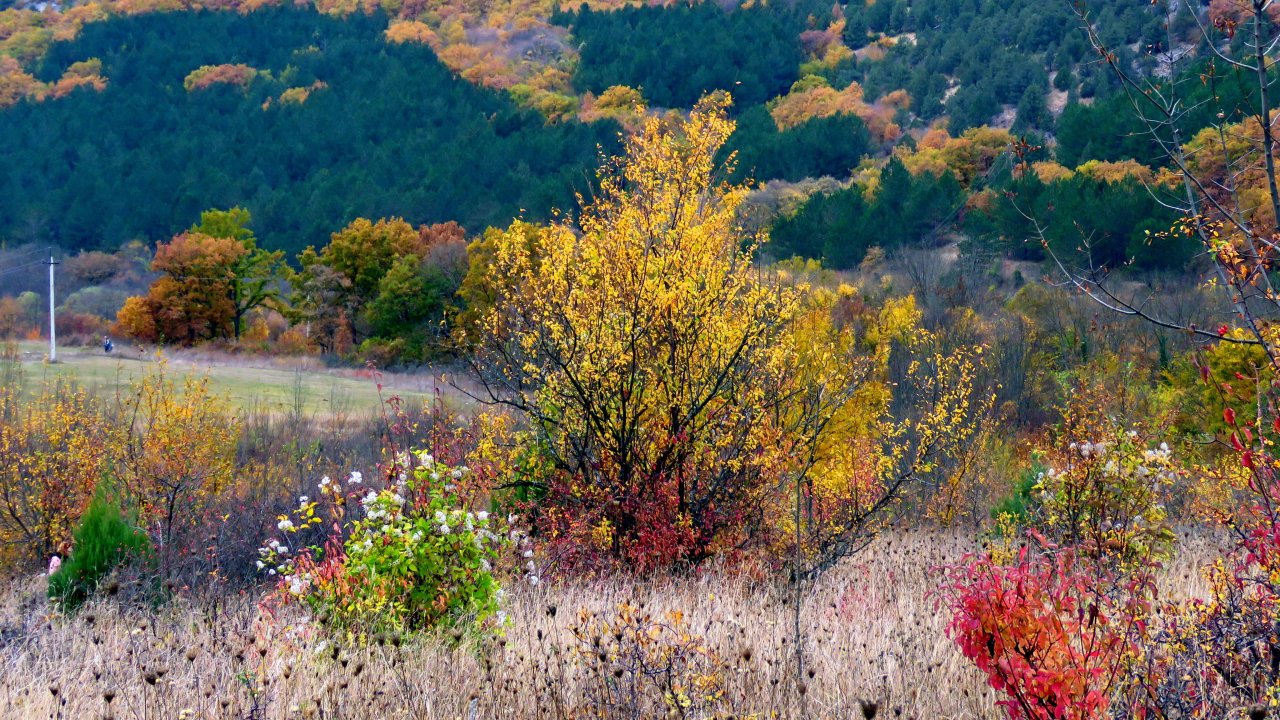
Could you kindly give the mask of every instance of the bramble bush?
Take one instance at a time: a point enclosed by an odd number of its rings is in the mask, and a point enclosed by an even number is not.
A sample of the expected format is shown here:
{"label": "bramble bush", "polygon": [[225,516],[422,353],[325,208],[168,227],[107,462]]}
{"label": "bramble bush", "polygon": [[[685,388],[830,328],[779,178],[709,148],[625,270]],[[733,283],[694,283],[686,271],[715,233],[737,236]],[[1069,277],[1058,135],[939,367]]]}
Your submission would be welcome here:
{"label": "bramble bush", "polygon": [[[445,465],[427,453],[399,455],[386,474],[386,488],[368,487],[361,473],[353,472],[344,485],[325,476],[319,483],[317,500],[304,496],[290,516],[281,516],[278,525],[285,539],[271,539],[260,551],[259,568],[280,578],[277,599],[302,603],[331,631],[357,639],[378,632],[420,631],[443,626],[472,627],[488,622],[501,625],[505,619],[499,606],[503,594],[497,575],[521,533],[509,529],[509,522],[484,510],[473,510],[461,500],[470,469]],[[323,502],[333,513],[321,542],[294,552],[287,543],[327,524],[318,512]],[[527,580],[535,583],[539,580],[529,560]]]}

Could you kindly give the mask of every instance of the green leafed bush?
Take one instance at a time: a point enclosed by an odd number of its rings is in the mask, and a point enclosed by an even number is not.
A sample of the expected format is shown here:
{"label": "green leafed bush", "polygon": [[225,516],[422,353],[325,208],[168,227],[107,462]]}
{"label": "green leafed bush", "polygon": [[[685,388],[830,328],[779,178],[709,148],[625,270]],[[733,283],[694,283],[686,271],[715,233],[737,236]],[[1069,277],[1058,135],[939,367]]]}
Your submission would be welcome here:
{"label": "green leafed bush", "polygon": [[[399,479],[383,489],[368,488],[356,472],[344,487],[326,477],[321,483],[319,500],[304,497],[292,516],[282,516],[278,525],[287,542],[271,539],[261,550],[260,569],[280,578],[278,591],[285,600],[304,603],[330,630],[358,637],[379,632],[420,631],[438,627],[473,627],[489,621],[499,627],[504,623],[496,565],[511,558],[512,537],[504,521],[486,511],[471,511],[459,494],[472,480],[468,468],[447,466],[426,453],[401,456],[391,476]],[[287,540],[309,529],[327,526],[335,529],[323,544],[291,552]],[[317,509],[331,509],[336,520],[331,524],[322,520]],[[525,570],[531,583],[538,582],[531,560]]]}

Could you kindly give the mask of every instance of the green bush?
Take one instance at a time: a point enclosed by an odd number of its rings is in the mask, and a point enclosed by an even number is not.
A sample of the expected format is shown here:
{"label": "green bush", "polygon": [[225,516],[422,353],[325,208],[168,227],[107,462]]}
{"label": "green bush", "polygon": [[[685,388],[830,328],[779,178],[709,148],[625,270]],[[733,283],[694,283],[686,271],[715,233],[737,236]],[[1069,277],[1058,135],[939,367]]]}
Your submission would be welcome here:
{"label": "green bush", "polygon": [[105,483],[101,483],[74,534],[74,548],[70,556],[48,579],[48,596],[68,612],[76,610],[93,595],[102,579],[115,568],[148,556],[152,547],[146,534],[129,522],[116,499],[107,492]]}
{"label": "green bush", "polygon": [[[303,602],[331,630],[357,637],[384,631],[420,631],[438,627],[474,627],[489,621],[500,627],[504,622],[496,565],[511,558],[512,536],[504,521],[486,511],[472,511],[459,495],[472,478],[468,469],[439,463],[427,453],[399,457],[394,474],[400,481],[385,489],[369,489],[355,472],[345,488],[327,478],[321,482],[319,500],[303,497],[291,516],[281,516],[278,527],[287,536],[329,524],[316,511],[322,505],[338,510],[359,503],[360,513],[335,512],[334,532],[324,544],[291,552],[287,542],[271,539],[260,551],[259,569],[280,577],[279,591],[287,600]],[[531,560],[523,569],[531,583],[538,582]]]}

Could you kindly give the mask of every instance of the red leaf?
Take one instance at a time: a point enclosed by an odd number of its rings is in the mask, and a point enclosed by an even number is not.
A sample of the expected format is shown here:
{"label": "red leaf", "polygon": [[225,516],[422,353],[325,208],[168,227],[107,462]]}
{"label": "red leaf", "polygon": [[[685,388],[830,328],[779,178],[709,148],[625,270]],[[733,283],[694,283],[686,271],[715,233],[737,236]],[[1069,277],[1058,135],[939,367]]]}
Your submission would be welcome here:
{"label": "red leaf", "polygon": [[1233,448],[1237,451],[1244,451],[1245,449],[1238,436],[1236,433],[1232,433],[1231,437],[1231,441]]}
{"label": "red leaf", "polygon": [[1224,421],[1229,425],[1234,426],[1236,422],[1235,419],[1235,414],[1233,409],[1229,407],[1226,407],[1223,412]]}

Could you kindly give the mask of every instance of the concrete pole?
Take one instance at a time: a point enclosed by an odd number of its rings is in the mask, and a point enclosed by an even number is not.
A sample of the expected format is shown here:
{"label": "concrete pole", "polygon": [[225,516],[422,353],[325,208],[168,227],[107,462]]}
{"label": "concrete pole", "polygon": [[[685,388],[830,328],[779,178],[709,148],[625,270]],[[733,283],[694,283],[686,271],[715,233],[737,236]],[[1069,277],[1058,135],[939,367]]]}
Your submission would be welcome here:
{"label": "concrete pole", "polygon": [[55,277],[54,272],[54,268],[58,263],[55,259],[51,248],[48,264],[49,268],[49,329],[50,333],[49,340],[49,363],[57,363],[56,350],[55,294],[54,283]]}

